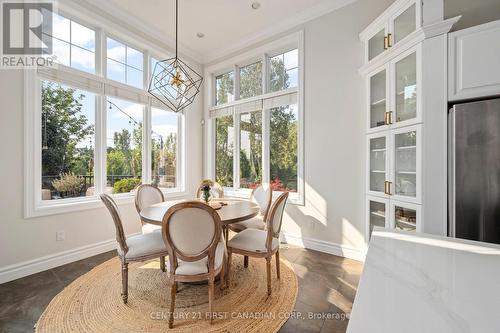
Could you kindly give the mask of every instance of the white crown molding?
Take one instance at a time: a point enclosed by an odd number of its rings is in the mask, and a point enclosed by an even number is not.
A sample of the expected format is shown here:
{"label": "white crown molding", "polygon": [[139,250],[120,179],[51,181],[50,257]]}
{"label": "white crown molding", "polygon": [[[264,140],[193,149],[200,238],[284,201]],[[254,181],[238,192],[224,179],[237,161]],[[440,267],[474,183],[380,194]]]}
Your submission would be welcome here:
{"label": "white crown molding", "polygon": [[448,33],[451,30],[455,23],[459,21],[459,20],[462,16],[461,15],[435,23],[422,27],[424,34],[426,39]]}
{"label": "white crown molding", "polygon": [[289,30],[314,19],[325,15],[331,12],[346,6],[357,1],[358,0],[332,0],[324,2],[300,12],[295,15],[274,24],[268,28],[258,31],[251,35],[234,43],[229,47],[217,49],[210,53],[203,55],[202,64],[208,64],[228,55],[235,53],[245,48],[272,37],[278,34]]}

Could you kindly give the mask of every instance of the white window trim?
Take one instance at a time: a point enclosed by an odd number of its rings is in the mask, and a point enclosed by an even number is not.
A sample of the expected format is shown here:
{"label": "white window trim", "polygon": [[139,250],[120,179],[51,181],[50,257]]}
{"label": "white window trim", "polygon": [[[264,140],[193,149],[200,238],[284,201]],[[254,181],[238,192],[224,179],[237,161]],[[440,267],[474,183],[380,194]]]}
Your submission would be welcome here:
{"label": "white window trim", "polygon": [[[106,96],[112,96],[117,98],[144,105],[143,122],[143,160],[142,177],[143,183],[151,183],[151,141],[150,137],[151,123],[151,108],[153,107],[152,98],[147,92],[151,72],[150,59],[151,51],[155,54],[169,54],[153,46],[146,48],[139,45],[144,45],[141,41],[129,43],[130,38],[121,38],[126,35],[126,30],[121,30],[89,17],[70,7],[62,6],[61,14],[78,23],[95,30],[96,34],[95,63],[95,74],[88,73],[71,67],[60,65],[41,74],[35,69],[24,69],[24,216],[27,218],[72,212],[103,207],[98,195],[103,192],[106,182],[106,123],[107,113]],[[71,198],[56,200],[41,200],[41,97],[41,83],[44,79],[91,92],[95,94],[96,104],[95,112],[96,118],[94,161],[94,183],[96,195],[87,197]],[[106,63],[106,39],[107,35],[144,53],[144,89],[139,89],[107,78]],[[186,133],[186,123],[190,115],[181,113],[178,116],[177,168],[176,173],[178,187],[174,188],[160,188],[168,197],[174,199],[187,195],[186,186],[186,174],[187,170],[186,149],[188,145]],[[134,202],[134,193],[126,193],[113,195],[118,204],[129,204]],[[122,96],[114,96],[107,93],[105,87],[111,87],[123,93],[143,97],[141,102],[136,100]]]}
{"label": "white window trim", "polygon": [[[232,58],[205,68],[204,74],[205,78],[210,78],[205,86],[205,99],[208,103],[204,108],[205,128],[205,142],[206,162],[204,168],[205,177],[215,179],[215,119],[209,116],[210,111],[238,105],[249,102],[287,94],[294,92],[298,92],[298,137],[297,192],[290,192],[289,203],[300,205],[305,205],[304,152],[304,44],[304,30],[297,32],[256,48]],[[299,68],[298,87],[276,92],[267,92],[268,83],[267,70],[269,63],[269,58],[284,51],[288,51],[293,48],[298,48],[298,64]],[[262,75],[263,81],[263,94],[258,96],[238,100],[236,73],[242,67],[258,60],[260,58],[263,62],[263,71]],[[235,70],[235,101],[220,105],[215,104],[215,77],[230,70]],[[239,154],[233,154],[233,180],[234,188],[223,188],[227,196],[248,198],[252,190],[239,188]],[[269,165],[269,132],[270,112],[262,110],[263,121],[262,144],[262,154],[263,166]],[[234,151],[238,151],[239,136],[237,115],[234,115],[235,145]],[[262,171],[263,181],[270,182],[269,168],[265,167]],[[274,197],[278,196],[279,192],[274,191]]]}

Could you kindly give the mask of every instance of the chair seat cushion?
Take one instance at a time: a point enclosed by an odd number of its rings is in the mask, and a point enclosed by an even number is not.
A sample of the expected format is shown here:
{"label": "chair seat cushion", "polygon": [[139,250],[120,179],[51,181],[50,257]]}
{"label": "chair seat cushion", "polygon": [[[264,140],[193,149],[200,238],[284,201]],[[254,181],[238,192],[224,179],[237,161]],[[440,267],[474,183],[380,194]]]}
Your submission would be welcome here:
{"label": "chair seat cushion", "polygon": [[[267,252],[266,244],[267,236],[267,231],[254,229],[246,229],[237,234],[231,238],[228,242],[228,247],[234,248],[257,253]],[[272,238],[272,248],[273,250],[279,247],[279,240],[276,238]]]}
{"label": "chair seat cushion", "polygon": [[[167,255],[168,251],[163,240],[161,232],[152,232],[145,234],[132,236],[127,238],[126,241],[129,250],[125,255],[125,259],[134,260],[146,256],[152,256],[156,254],[160,255],[161,254]],[[119,250],[119,254],[122,255],[120,248]]]}
{"label": "chair seat cushion", "polygon": [[[200,260],[192,262],[183,261],[178,258],[178,266],[175,272],[176,275],[191,275],[204,274],[208,273],[208,256]],[[217,246],[215,254],[214,267],[215,270],[219,269],[223,263],[224,257],[225,247],[224,242],[219,242]],[[170,273],[170,265],[167,264],[167,269]]]}
{"label": "chair seat cushion", "polygon": [[255,229],[264,230],[266,225],[263,219],[263,216],[257,216],[255,217],[241,222],[229,224],[229,228],[235,232],[239,232],[248,229]]}

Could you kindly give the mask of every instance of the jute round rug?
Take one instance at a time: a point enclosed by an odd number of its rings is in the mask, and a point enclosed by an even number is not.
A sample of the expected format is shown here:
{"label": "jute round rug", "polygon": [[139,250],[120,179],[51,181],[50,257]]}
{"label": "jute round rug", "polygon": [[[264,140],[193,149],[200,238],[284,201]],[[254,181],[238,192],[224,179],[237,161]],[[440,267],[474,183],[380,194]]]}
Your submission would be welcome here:
{"label": "jute round rug", "polygon": [[[115,332],[168,332],[168,314],[170,298],[168,274],[160,271],[158,260],[129,264],[129,295],[128,304],[123,304],[121,297],[121,275],[119,259],[115,257],[93,269],[73,282],[52,300],[36,324],[36,332],[96,332],[100,333]],[[265,259],[251,259],[248,268],[243,268],[243,256],[233,255],[230,287],[220,291],[219,281],[215,286],[214,309],[216,317],[212,325],[205,315],[208,310],[208,290],[206,284],[187,284],[179,283],[175,309],[174,332],[276,332],[285,323],[295,304],[298,289],[297,279],[290,264],[281,259],[281,280],[276,279],[275,261],[272,262],[272,295],[267,298],[267,287]]]}

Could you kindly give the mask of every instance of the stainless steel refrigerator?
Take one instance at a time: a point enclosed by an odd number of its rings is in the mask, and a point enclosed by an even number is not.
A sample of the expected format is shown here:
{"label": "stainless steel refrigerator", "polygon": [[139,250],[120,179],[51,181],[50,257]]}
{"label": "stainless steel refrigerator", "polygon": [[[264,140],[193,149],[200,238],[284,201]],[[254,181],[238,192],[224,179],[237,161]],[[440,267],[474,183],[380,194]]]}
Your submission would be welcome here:
{"label": "stainless steel refrigerator", "polygon": [[453,106],[449,113],[449,164],[448,180],[449,188],[449,221],[448,230],[449,236],[500,244],[500,98],[460,104]]}

